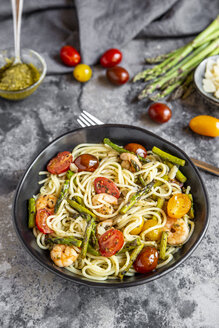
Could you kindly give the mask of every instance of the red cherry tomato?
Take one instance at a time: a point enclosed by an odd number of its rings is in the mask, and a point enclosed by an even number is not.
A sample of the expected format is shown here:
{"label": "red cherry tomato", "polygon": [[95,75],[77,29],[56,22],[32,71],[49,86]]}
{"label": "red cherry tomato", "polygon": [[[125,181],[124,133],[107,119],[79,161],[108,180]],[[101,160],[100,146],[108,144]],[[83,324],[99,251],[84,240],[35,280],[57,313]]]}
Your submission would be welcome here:
{"label": "red cherry tomato", "polygon": [[63,63],[68,66],[75,66],[80,63],[81,59],[80,55],[74,47],[66,45],[68,46],[63,46],[60,51],[60,56]]}
{"label": "red cherry tomato", "polygon": [[158,123],[163,123],[168,122],[172,115],[172,112],[170,108],[165,104],[161,103],[153,103],[149,108],[148,113],[151,119]]}
{"label": "red cherry tomato", "polygon": [[118,230],[114,229],[111,229],[107,231],[102,235],[101,236],[99,240],[99,246],[101,255],[106,257],[110,257],[112,256],[121,249],[124,243],[124,237],[122,232]]}
{"label": "red cherry tomato", "polygon": [[70,152],[66,151],[62,152],[59,152],[57,156],[51,159],[47,166],[47,170],[52,174],[60,174],[67,171],[69,168],[72,161],[72,155]]}
{"label": "red cherry tomato", "polygon": [[108,68],[106,74],[109,81],[114,84],[119,85],[125,84],[129,79],[129,74],[127,70],[122,67],[118,66],[115,66],[117,67]]}
{"label": "red cherry tomato", "polygon": [[109,68],[113,67],[117,65],[121,62],[122,58],[122,53],[117,49],[109,49],[102,55],[100,59],[100,63],[103,67],[108,68]]}
{"label": "red cherry tomato", "polygon": [[78,168],[78,170],[79,172],[84,171],[94,172],[98,167],[99,166],[99,162],[97,158],[97,157],[94,156],[89,154],[82,154],[75,159],[74,163]]}
{"label": "red cherry tomato", "polygon": [[134,153],[144,158],[148,157],[147,156],[147,152],[146,149],[142,145],[135,143],[131,143],[127,144],[124,148],[129,151]]}
{"label": "red cherry tomato", "polygon": [[52,211],[50,211],[46,209],[40,209],[37,211],[36,218],[36,223],[38,230],[44,234],[54,233],[52,232],[54,231],[50,229],[47,224],[46,221],[49,216],[53,214]]}
{"label": "red cherry tomato", "polygon": [[121,197],[120,196],[120,192],[118,188],[114,182],[107,178],[103,177],[99,177],[94,180],[94,185],[95,191],[97,194],[102,193],[106,193],[111,195],[117,198]]}
{"label": "red cherry tomato", "polygon": [[140,273],[147,273],[152,271],[156,268],[158,261],[158,253],[157,249],[153,247],[148,246],[146,247],[145,247],[137,257],[133,265],[135,270]]}

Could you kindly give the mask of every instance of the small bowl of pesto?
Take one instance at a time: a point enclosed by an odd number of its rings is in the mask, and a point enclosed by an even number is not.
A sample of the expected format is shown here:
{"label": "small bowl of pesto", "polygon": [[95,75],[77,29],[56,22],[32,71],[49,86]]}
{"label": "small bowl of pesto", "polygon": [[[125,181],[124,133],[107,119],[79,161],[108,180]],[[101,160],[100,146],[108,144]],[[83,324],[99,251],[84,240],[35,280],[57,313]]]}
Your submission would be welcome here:
{"label": "small bowl of pesto", "polygon": [[9,49],[0,51],[0,96],[7,99],[12,100],[20,100],[25,98],[31,95],[39,86],[42,82],[46,74],[47,67],[44,59],[38,53],[34,51],[29,49],[25,49],[21,50],[21,63],[13,64],[14,60],[14,49]]}

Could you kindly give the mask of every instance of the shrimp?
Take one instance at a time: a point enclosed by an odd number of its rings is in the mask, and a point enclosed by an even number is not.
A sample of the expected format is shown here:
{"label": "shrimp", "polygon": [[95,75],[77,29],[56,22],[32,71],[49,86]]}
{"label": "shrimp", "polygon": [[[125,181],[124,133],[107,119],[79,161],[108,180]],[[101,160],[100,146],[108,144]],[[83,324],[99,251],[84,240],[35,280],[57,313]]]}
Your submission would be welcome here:
{"label": "shrimp", "polygon": [[187,222],[181,218],[179,219],[172,218],[168,217],[167,220],[166,224],[163,229],[163,231],[167,231],[168,233],[168,238],[167,240],[168,244],[173,245],[179,245],[185,242],[188,237],[189,233],[189,227]]}
{"label": "shrimp", "polygon": [[57,200],[57,197],[53,195],[42,195],[37,199],[36,204],[36,210],[47,208],[52,209],[54,208]]}
{"label": "shrimp", "polygon": [[74,248],[61,244],[57,244],[55,245],[54,245],[50,253],[51,258],[55,264],[59,267],[66,267],[71,265],[76,260],[79,255],[75,250]]}
{"label": "shrimp", "polygon": [[108,220],[103,221],[97,224],[97,226],[96,230],[98,235],[102,235],[103,234],[109,229],[113,226],[113,221],[112,219],[108,219]]}
{"label": "shrimp", "polygon": [[135,172],[140,170],[142,166],[142,165],[139,160],[134,154],[128,153],[123,153],[120,155],[120,159],[122,160],[121,166],[126,169],[132,171],[130,172]]}
{"label": "shrimp", "polygon": [[101,194],[97,194],[92,198],[92,202],[94,206],[101,205],[102,205],[100,208],[96,209],[98,212],[104,215],[108,215],[113,213],[113,209],[114,210],[112,205],[117,205],[118,203],[118,199],[115,197],[106,193],[99,193]]}

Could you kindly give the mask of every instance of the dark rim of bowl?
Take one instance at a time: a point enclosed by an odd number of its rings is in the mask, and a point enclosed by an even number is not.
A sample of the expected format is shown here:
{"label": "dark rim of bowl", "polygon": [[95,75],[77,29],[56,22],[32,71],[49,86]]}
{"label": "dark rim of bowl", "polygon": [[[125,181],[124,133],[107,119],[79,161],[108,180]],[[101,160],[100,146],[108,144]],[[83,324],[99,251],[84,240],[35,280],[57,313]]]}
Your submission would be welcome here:
{"label": "dark rim of bowl", "polygon": [[[21,243],[28,253],[42,266],[51,272],[66,280],[80,284],[86,286],[94,287],[99,288],[120,288],[131,287],[141,285],[152,281],[165,275],[170,272],[184,262],[194,251],[200,243],[204,236],[207,230],[209,223],[209,201],[207,192],[204,184],[198,170],[185,152],[170,142],[165,140],[157,135],[145,129],[138,127],[129,125],[121,124],[105,124],[98,126],[99,125],[82,128],[77,128],[73,130],[67,132],[61,135],[52,141],[40,151],[34,159],[28,164],[26,169],[19,182],[14,195],[12,211],[13,223],[16,232]],[[203,229],[200,235],[195,243],[187,253],[181,258],[174,263],[166,270],[160,273],[159,272],[151,277],[144,277],[142,274],[142,279],[135,281],[114,283],[110,283],[104,284],[104,282],[99,282],[90,280],[82,280],[80,276],[76,277],[72,277],[68,276],[64,273],[59,271],[55,268],[51,268],[39,260],[33,253],[30,248],[26,245],[24,241],[20,235],[16,222],[16,214],[15,210],[19,191],[28,173],[31,168],[43,151],[58,140],[71,133],[86,129],[92,129],[100,127],[116,127],[127,128],[141,131],[157,138],[168,145],[173,146],[185,156],[187,160],[193,168],[197,175],[199,179],[203,189],[206,201],[206,206],[207,210],[206,217],[206,221]]]}

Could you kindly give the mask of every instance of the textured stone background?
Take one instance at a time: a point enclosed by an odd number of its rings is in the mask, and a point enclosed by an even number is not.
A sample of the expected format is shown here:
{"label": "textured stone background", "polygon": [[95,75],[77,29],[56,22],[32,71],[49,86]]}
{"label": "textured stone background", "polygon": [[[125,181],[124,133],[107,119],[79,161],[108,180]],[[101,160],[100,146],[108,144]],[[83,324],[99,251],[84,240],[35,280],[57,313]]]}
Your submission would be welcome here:
{"label": "textured stone background", "polygon": [[[76,118],[83,108],[108,123],[125,123],[143,127],[158,134],[182,148],[188,154],[216,165],[219,163],[218,140],[195,135],[188,128],[189,121],[194,115],[205,114],[218,116],[218,109],[204,102],[202,98],[195,93],[186,100],[169,103],[173,111],[173,117],[169,122],[161,126],[151,122],[146,114],[147,102],[136,102],[134,98],[141,86],[129,84],[122,87],[114,87],[106,81],[103,68],[95,67],[93,78],[89,83],[82,85],[74,81],[71,74],[47,76],[42,86],[29,98],[20,102],[11,102],[0,99],[0,140],[1,144],[0,161],[1,184],[0,193],[0,286],[1,290],[0,311],[0,326],[5,328],[36,327],[40,328],[51,327],[98,328],[127,327],[158,327],[179,328],[183,327],[212,328],[218,327],[219,320],[218,281],[219,264],[218,257],[219,240],[218,225],[218,178],[206,173],[201,172],[210,196],[211,210],[211,219],[208,231],[202,243],[186,262],[163,278],[145,285],[121,290],[98,290],[73,284],[57,277],[43,268],[26,253],[19,242],[12,225],[11,211],[14,192],[17,183],[29,161],[51,140],[61,134],[77,127]],[[124,55],[123,65],[129,70],[131,76],[141,69],[144,56],[170,50],[182,44],[181,40],[134,40],[123,49]]]}

